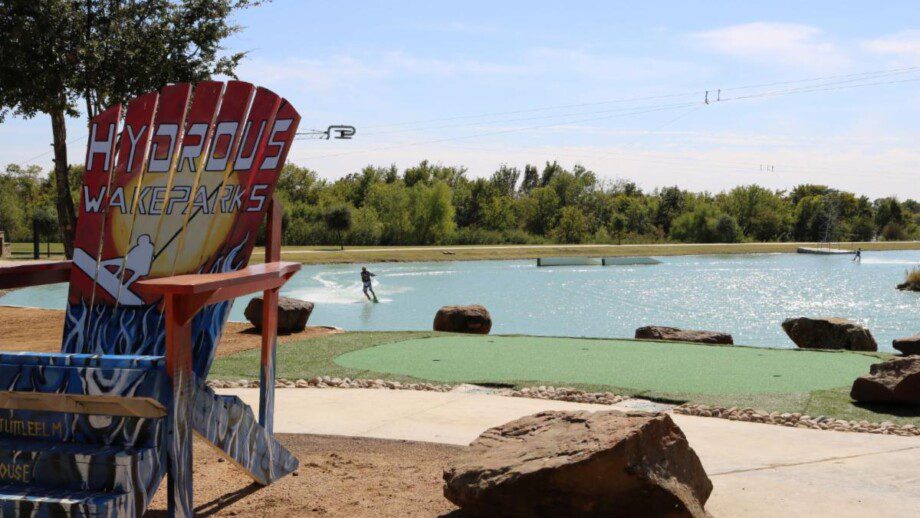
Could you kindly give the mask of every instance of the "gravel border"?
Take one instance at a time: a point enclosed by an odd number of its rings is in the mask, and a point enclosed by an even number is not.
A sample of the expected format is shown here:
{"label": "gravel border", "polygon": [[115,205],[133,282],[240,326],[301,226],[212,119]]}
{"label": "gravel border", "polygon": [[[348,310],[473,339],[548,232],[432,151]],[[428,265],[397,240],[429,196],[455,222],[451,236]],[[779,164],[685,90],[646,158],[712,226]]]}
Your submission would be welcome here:
{"label": "gravel border", "polygon": [[809,429],[905,436],[920,436],[920,428],[912,424],[898,425],[888,421],[879,423],[875,422],[836,419],[828,416],[821,416],[813,417],[806,414],[794,413],[769,412],[750,408],[724,407],[705,405],[684,404],[673,409],[677,414],[705,417],[712,417],[738,421],[750,422]]}
{"label": "gravel border", "polygon": [[[723,407],[699,404],[685,404],[673,407],[673,412],[683,415],[718,418],[730,420],[809,429],[905,436],[920,436],[920,427],[910,424],[898,425],[888,421],[878,423],[874,422],[836,419],[826,416],[814,417],[799,413],[768,412],[751,408]],[[450,384],[408,383],[378,379],[357,379],[320,376],[309,379],[290,380],[282,378],[276,379],[276,388],[357,388],[448,392],[458,387]],[[523,388],[519,390],[506,388],[491,389],[491,393],[507,396],[594,404],[613,405],[633,398],[606,392],[589,392],[567,387],[540,386]],[[212,388],[259,388],[259,380],[210,380],[206,383]]]}
{"label": "gravel border", "polygon": [[[454,385],[425,383],[406,383],[376,379],[356,379],[322,376],[309,379],[290,380],[282,378],[276,379],[275,388],[360,388],[448,392],[458,387]],[[541,386],[537,387],[526,387],[519,390],[507,388],[490,389],[492,393],[512,397],[519,397],[595,404],[612,405],[631,398],[607,392],[588,392],[566,387]],[[221,380],[210,380],[206,383],[212,388],[258,388],[261,383],[257,380],[242,379],[237,381]]]}

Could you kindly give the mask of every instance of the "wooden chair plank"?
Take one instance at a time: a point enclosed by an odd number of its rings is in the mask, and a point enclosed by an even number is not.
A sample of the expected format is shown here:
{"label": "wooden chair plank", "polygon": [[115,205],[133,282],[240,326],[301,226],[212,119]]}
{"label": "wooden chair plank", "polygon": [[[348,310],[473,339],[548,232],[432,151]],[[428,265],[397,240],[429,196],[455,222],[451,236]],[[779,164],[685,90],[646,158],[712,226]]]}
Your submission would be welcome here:
{"label": "wooden chair plank", "polygon": [[159,418],[166,416],[166,408],[156,399],[144,397],[104,396],[33,392],[0,391],[0,409],[11,410],[27,410],[79,414],[150,418]]}

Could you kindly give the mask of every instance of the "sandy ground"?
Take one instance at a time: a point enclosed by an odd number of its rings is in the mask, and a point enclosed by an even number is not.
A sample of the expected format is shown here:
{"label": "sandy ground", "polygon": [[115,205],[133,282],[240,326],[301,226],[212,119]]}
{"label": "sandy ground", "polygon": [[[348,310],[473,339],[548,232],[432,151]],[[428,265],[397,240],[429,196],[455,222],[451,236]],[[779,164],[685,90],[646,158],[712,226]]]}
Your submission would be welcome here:
{"label": "sandy ground", "polygon": [[[273,516],[277,518],[308,516],[420,516],[431,517],[450,512],[456,508],[442,496],[442,470],[462,448],[456,446],[357,438],[308,435],[278,435],[280,439],[301,462],[296,476],[289,476],[268,487],[254,485],[249,477],[201,440],[196,439],[194,470],[196,516]],[[0,350],[59,351],[63,327],[64,311],[26,308],[0,307]],[[230,322],[216,354],[222,356],[260,346],[260,335],[248,324]],[[166,517],[166,486],[163,483],[146,517]],[[309,327],[303,332],[279,337],[279,341],[284,342],[335,332],[327,328]]]}
{"label": "sandy ground", "polygon": [[[451,458],[463,451],[463,447],[423,443],[310,435],[294,435],[278,434],[279,439],[300,461],[300,470],[267,487],[256,486],[245,473],[225,460],[203,441],[196,439],[194,454],[194,497],[196,516],[270,516],[278,518],[291,518],[304,516],[355,517],[373,516],[432,517],[450,513],[457,508],[442,496],[442,471]],[[166,486],[162,484],[145,517],[166,517]]]}
{"label": "sandy ground", "polygon": [[[60,352],[65,312],[58,310],[8,307],[0,306],[0,351]],[[261,337],[249,323],[228,322],[217,353],[218,357],[232,354],[261,346]],[[321,335],[333,333],[339,331],[323,327],[307,327],[304,332],[279,336],[279,342],[284,343]]]}

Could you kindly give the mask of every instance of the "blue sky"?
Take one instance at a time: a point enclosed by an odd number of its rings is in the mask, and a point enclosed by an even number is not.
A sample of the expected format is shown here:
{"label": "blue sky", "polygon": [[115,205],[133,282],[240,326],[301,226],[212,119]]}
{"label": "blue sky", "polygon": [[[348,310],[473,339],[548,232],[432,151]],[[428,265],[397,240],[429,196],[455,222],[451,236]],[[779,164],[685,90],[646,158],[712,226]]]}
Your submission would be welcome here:
{"label": "blue sky", "polygon": [[[527,2],[307,2],[279,0],[239,15],[244,30],[228,42],[228,48],[251,53],[238,72],[241,78],[271,88],[293,101],[303,115],[302,130],[346,122],[359,128],[352,141],[299,141],[288,160],[317,169],[323,177],[337,178],[370,163],[406,167],[423,159],[468,167],[472,176],[488,175],[502,163],[519,166],[556,159],[568,167],[579,162],[605,178],[630,178],[646,188],[675,184],[691,189],[717,191],[748,182],[783,189],[805,182],[818,182],[875,196],[920,197],[920,11],[915,2],[548,2],[532,0]],[[48,150],[50,133],[46,116],[31,121],[9,120],[0,127],[0,164],[24,161]],[[720,89],[725,101],[704,105],[704,91]],[[85,134],[85,122],[76,119],[70,126],[70,138]],[[71,148],[71,159],[80,160],[83,140]],[[33,161],[49,167],[50,154]]]}

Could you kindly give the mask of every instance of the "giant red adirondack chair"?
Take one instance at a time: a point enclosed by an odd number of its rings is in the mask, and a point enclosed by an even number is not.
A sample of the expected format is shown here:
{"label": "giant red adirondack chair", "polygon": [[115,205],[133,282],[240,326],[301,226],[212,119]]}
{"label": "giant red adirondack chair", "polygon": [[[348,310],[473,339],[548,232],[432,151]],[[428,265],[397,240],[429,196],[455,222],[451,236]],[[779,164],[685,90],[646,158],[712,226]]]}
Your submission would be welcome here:
{"label": "giant red adirondack chair", "polygon": [[[61,354],[0,353],[0,516],[141,516],[165,475],[168,482],[169,515],[192,516],[192,431],[216,447],[261,484],[267,484],[297,469],[297,460],[272,437],[274,370],[278,291],[300,266],[280,261],[280,208],[273,200],[273,190],[300,121],[294,107],[271,91],[239,81],[174,84],[130,101],[124,114],[119,104],[91,119],[73,261],[0,268],[0,289],[70,281]],[[264,291],[259,420],[237,397],[215,395],[204,383],[233,300],[240,295]],[[265,264],[247,266],[260,225],[267,219]]]}

